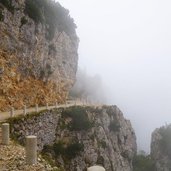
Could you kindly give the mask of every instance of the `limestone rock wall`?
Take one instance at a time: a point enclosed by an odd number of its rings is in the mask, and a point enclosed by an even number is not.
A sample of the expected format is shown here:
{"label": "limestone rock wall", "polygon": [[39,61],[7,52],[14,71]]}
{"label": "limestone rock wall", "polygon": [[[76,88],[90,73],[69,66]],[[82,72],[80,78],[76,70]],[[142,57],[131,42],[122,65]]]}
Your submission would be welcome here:
{"label": "limestone rock wall", "polygon": [[[136,153],[137,148],[136,143],[136,139],[134,131],[129,120],[126,120],[123,116],[122,112],[115,106],[91,107],[76,107],[72,107],[65,109],[56,109],[42,112],[38,114],[33,114],[29,116],[12,119],[10,122],[11,124],[11,133],[13,137],[23,143],[26,135],[30,135],[30,134],[38,136],[38,142],[39,150],[42,150],[45,145],[62,144],[62,146],[67,147],[74,143],[81,144],[84,149],[75,156],[73,156],[67,160],[67,152],[69,153],[69,150],[65,152],[65,154],[61,153],[58,157],[54,157],[55,163],[58,167],[64,168],[64,170],[77,171],[82,171],[86,169],[86,168],[95,164],[100,164],[104,166],[107,171],[132,171],[132,161],[133,157]],[[78,116],[73,113],[79,112],[77,111],[82,111]],[[88,116],[88,123],[87,123],[81,118],[87,119]],[[53,157],[53,152],[49,155]],[[90,123],[91,123],[91,126],[86,124]],[[82,114],[85,112],[84,117]]]}
{"label": "limestone rock wall", "polygon": [[[25,0],[15,1],[17,0],[8,0],[11,2],[11,6],[7,7],[0,1],[0,74],[0,95],[0,110],[7,110],[9,106],[13,106],[16,108],[20,108],[24,104],[31,106],[37,103],[43,105],[47,102],[51,103],[55,101],[61,102],[65,101],[68,92],[74,83],[76,74],[78,57],[77,53],[78,43],[78,39],[75,33],[69,35],[64,31],[59,30],[57,27],[51,40],[47,38],[47,28],[49,27],[47,24],[37,23],[25,13]],[[5,83],[11,83],[7,85],[7,87]]]}
{"label": "limestone rock wall", "polygon": [[170,171],[171,169],[171,151],[170,153],[171,146],[170,144],[171,140],[171,125],[167,125],[160,128],[155,129],[153,133],[152,132],[151,145],[151,156],[155,163],[156,171]]}

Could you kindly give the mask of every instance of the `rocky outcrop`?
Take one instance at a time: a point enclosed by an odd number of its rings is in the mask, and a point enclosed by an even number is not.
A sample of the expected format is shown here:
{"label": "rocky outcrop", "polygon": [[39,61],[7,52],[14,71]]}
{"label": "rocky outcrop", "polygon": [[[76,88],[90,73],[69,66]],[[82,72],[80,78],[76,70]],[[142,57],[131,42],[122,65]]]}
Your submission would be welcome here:
{"label": "rocky outcrop", "polygon": [[37,114],[33,114],[12,119],[9,121],[11,124],[11,133],[13,137],[18,141],[18,140],[23,144],[26,135],[38,135],[38,145],[40,152],[43,148],[43,154],[47,157],[48,156],[54,163],[56,165],[65,169],[63,170],[78,171],[82,171],[91,166],[97,164],[103,165],[107,171],[132,171],[132,161],[133,157],[136,153],[137,146],[136,145],[136,139],[134,131],[132,128],[130,121],[125,119],[121,111],[115,106],[91,107],[84,107],[74,106],[66,109],[57,109],[46,111],[41,112]]}
{"label": "rocky outcrop", "polygon": [[37,103],[43,105],[47,102],[51,103],[55,101],[61,102],[65,101],[68,92],[75,81],[75,77],[77,68],[78,54],[77,56],[78,40],[75,31],[75,25],[72,18],[70,18],[67,10],[60,6],[60,4],[52,1],[42,0],[44,1],[34,0],[2,0],[0,3],[0,78],[0,109],[5,110],[11,106],[18,108],[25,104],[29,106],[35,105]]}
{"label": "rocky outcrop", "polygon": [[160,128],[158,128],[152,133],[151,144],[151,156],[155,163],[156,171],[170,171],[171,169],[171,125],[167,125]]}

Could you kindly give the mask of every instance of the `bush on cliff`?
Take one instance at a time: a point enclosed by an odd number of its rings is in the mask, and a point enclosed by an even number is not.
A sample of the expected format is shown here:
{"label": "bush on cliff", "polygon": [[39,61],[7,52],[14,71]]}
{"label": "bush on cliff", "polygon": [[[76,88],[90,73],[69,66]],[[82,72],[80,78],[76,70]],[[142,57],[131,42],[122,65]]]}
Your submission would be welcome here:
{"label": "bush on cliff", "polygon": [[91,128],[93,124],[89,119],[85,108],[76,106],[72,106],[74,107],[71,107],[63,111],[62,114],[63,117],[68,117],[72,118],[72,120],[69,124],[68,126],[71,131],[76,131],[87,130]]}
{"label": "bush on cliff", "polygon": [[43,150],[42,152],[44,155],[50,153],[55,155],[55,157],[58,157],[60,155],[66,159],[71,159],[76,157],[81,152],[84,150],[84,146],[83,144],[78,142],[74,142],[70,144],[67,145],[65,144],[61,141],[58,142],[53,144],[53,146],[51,146],[45,145]]}
{"label": "bush on cliff", "polygon": [[155,167],[154,160],[153,162],[151,158],[148,154],[148,156],[142,155],[136,155],[133,160],[133,171],[155,171]]}

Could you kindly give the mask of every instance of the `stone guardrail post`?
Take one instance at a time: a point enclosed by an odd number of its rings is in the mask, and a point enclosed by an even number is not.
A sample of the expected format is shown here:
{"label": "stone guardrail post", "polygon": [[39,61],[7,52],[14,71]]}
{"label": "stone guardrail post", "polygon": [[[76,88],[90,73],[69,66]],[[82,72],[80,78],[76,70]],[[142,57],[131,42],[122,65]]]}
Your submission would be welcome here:
{"label": "stone guardrail post", "polygon": [[35,107],[35,111],[38,112],[39,110],[38,104],[36,104]]}
{"label": "stone guardrail post", "polygon": [[14,108],[12,106],[10,112],[10,117],[13,117],[14,115]]}
{"label": "stone guardrail post", "polygon": [[105,171],[105,169],[101,166],[97,166],[99,165],[95,166],[94,166],[87,168],[87,171]]}
{"label": "stone guardrail post", "polygon": [[10,134],[9,131],[10,133],[9,128],[9,123],[4,123],[4,125],[3,123],[1,127],[2,129],[2,144],[5,145],[9,145],[9,139],[10,141],[9,134]]}
{"label": "stone guardrail post", "polygon": [[27,113],[26,105],[24,105],[23,112],[24,115],[28,114]]}
{"label": "stone guardrail post", "polygon": [[37,164],[37,136],[32,136],[33,135],[29,136],[26,136],[26,150],[25,148],[26,152],[26,163],[29,165]]}
{"label": "stone guardrail post", "polygon": [[46,103],[46,104],[46,108],[48,111],[49,107],[48,103]]}

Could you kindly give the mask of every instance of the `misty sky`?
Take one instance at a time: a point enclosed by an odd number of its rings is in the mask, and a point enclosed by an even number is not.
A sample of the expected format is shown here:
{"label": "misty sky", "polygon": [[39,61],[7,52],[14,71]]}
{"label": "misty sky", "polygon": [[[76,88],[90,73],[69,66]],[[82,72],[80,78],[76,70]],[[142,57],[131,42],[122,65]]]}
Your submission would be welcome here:
{"label": "misty sky", "polygon": [[112,0],[88,0],[84,1],[78,0],[60,0],[61,5],[70,10],[70,13],[78,27],[77,32],[80,39],[79,54],[79,66],[82,68],[86,68],[87,72],[93,75],[98,73],[102,78],[108,88],[105,93],[109,96],[108,103],[118,105],[123,112],[126,118],[130,119],[136,132],[139,149],[149,151],[151,133],[156,127],[160,127],[166,123],[171,123],[171,79],[170,75],[171,71],[171,4],[170,0],[118,0],[120,1]]}

